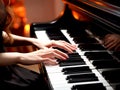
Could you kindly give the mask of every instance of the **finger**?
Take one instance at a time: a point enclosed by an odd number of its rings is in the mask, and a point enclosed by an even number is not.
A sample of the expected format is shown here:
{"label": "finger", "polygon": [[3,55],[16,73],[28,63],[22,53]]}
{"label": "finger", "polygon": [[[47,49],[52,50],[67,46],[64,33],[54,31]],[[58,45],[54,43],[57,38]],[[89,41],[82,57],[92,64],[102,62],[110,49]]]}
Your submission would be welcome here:
{"label": "finger", "polygon": [[106,46],[113,43],[114,40],[107,40],[105,41],[104,42],[105,47]]}
{"label": "finger", "polygon": [[115,47],[115,51],[119,51],[120,49],[120,43],[117,43]]}
{"label": "finger", "polygon": [[54,50],[55,54],[54,52],[55,57],[59,59],[66,60],[68,57],[68,55],[56,49]]}
{"label": "finger", "polygon": [[77,49],[77,45],[73,45],[67,44],[65,45],[72,50],[72,51]]}
{"label": "finger", "polygon": [[108,42],[108,43],[114,40],[114,38],[112,36],[108,35],[104,38],[104,43]]}
{"label": "finger", "polygon": [[68,52],[70,53],[74,53],[72,52],[77,49],[77,45],[73,45],[69,43],[62,41],[60,42],[64,43],[62,45],[58,45],[59,48],[63,49]]}
{"label": "finger", "polygon": [[103,38],[107,38],[111,36],[113,34],[108,34]]}
{"label": "finger", "polygon": [[53,65],[51,66],[56,65],[58,64],[58,63],[56,59],[44,58],[43,61],[44,64],[47,65]]}
{"label": "finger", "polygon": [[59,46],[59,48],[60,48],[68,52],[68,53],[72,53],[73,51],[70,46],[65,45],[63,46]]}
{"label": "finger", "polygon": [[116,43],[112,42],[114,43],[108,43],[110,44],[106,45],[106,48],[110,49],[110,50],[114,48],[116,45]]}

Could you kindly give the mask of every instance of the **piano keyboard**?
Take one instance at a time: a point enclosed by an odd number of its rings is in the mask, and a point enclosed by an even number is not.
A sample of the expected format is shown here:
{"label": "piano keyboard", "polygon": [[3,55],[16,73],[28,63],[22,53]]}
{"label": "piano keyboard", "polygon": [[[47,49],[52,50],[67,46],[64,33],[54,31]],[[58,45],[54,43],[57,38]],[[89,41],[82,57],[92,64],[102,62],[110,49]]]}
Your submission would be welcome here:
{"label": "piano keyboard", "polygon": [[[97,67],[96,64],[100,62],[101,64],[102,62],[98,60],[95,60],[97,61],[91,60],[96,57],[91,57],[90,55],[94,53],[99,54],[97,49],[95,48],[93,51],[94,45],[92,44],[90,45],[93,45],[93,48],[89,49],[89,52],[87,52],[87,46],[85,47],[84,43],[81,43],[77,42],[76,38],[72,38],[68,32],[66,31],[68,30],[60,30],[60,34],[62,33],[63,36],[62,37],[57,35],[55,37],[53,31],[52,34],[50,30],[50,35],[49,34],[48,36],[49,32],[45,30],[38,30],[40,31],[35,31],[36,37],[42,41],[45,42],[52,39],[64,39],[72,44],[78,44],[78,47],[75,53],[69,55],[69,60],[61,62],[60,60],[59,65],[53,66],[46,66],[45,64],[45,67],[49,81],[52,90],[88,90],[86,89],[94,90],[98,90],[96,89],[103,90],[114,90],[113,88],[103,76],[98,70],[97,68],[102,67],[102,66],[102,65]],[[106,50],[102,48],[99,49],[106,55]],[[88,44],[89,46],[91,42],[88,39],[89,44]],[[99,55],[101,56],[100,58],[104,57],[104,56]],[[100,68],[100,71],[102,71],[102,68]],[[95,56],[98,58],[100,57]],[[109,59],[109,55],[108,58],[106,59]],[[50,37],[51,34],[52,37]],[[103,66],[104,67],[105,67],[105,65]],[[107,60],[106,61],[107,63]]]}

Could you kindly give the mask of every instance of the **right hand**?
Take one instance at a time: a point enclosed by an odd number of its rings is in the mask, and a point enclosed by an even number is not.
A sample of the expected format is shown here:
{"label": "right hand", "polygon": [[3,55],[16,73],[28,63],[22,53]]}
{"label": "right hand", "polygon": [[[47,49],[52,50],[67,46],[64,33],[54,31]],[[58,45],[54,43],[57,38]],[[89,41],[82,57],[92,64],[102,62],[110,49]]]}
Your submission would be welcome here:
{"label": "right hand", "polygon": [[24,55],[20,55],[22,56],[19,62],[20,64],[29,65],[38,64],[42,62],[43,63],[47,65],[57,65],[58,64],[57,59],[65,60],[69,57],[68,56],[67,54],[62,52],[59,50],[51,48],[44,48],[46,49],[41,49],[33,52],[27,53],[22,54]]}
{"label": "right hand", "polygon": [[120,49],[120,35],[118,34],[107,34],[104,38],[103,43],[106,48],[110,50],[112,50],[119,51]]}

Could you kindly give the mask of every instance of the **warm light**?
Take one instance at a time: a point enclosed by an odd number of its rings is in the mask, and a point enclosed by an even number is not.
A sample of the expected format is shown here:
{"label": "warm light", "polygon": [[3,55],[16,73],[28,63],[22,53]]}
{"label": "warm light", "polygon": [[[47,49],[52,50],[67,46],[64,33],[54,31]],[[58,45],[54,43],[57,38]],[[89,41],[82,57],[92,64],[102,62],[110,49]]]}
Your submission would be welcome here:
{"label": "warm light", "polygon": [[79,19],[81,16],[77,13],[74,11],[72,11],[73,15],[75,19],[79,20]]}
{"label": "warm light", "polygon": [[30,24],[26,24],[24,27],[24,32],[25,36],[29,36],[30,30]]}
{"label": "warm light", "polygon": [[105,6],[105,4],[100,2],[96,0],[89,0],[99,5],[104,6]]}
{"label": "warm light", "polygon": [[104,4],[100,2],[96,1],[95,3],[99,5],[105,6],[104,5]]}
{"label": "warm light", "polygon": [[18,7],[16,8],[17,7],[13,8],[13,9],[16,15],[20,17],[25,17],[26,15],[25,7],[21,6]]}
{"label": "warm light", "polygon": [[89,21],[89,18],[88,17],[84,15],[80,12],[79,13],[75,11],[72,11],[72,13],[75,19],[81,21]]}

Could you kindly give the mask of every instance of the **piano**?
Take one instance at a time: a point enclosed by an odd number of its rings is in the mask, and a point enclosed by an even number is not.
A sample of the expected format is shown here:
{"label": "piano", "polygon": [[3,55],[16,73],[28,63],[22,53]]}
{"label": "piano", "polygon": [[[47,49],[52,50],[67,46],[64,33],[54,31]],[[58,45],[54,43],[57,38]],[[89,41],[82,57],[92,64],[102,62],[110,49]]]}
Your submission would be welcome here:
{"label": "piano", "polygon": [[48,87],[48,90],[98,90],[96,89],[103,90],[120,90],[120,52],[118,51],[110,50],[106,49],[104,45],[101,42],[105,35],[110,34],[120,34],[120,1],[118,0],[62,0],[64,4],[64,8],[59,16],[55,19],[50,22],[35,22],[31,23],[30,29],[30,33],[31,37],[35,37],[39,39],[45,41],[43,42],[50,40],[64,40],[70,43],[74,44],[78,44],[78,48],[77,49],[73,54],[69,54],[69,59],[65,61],[62,61],[58,60],[59,64],[60,65],[52,66],[47,66],[41,63],[40,66],[40,71],[45,79],[46,83]]}

